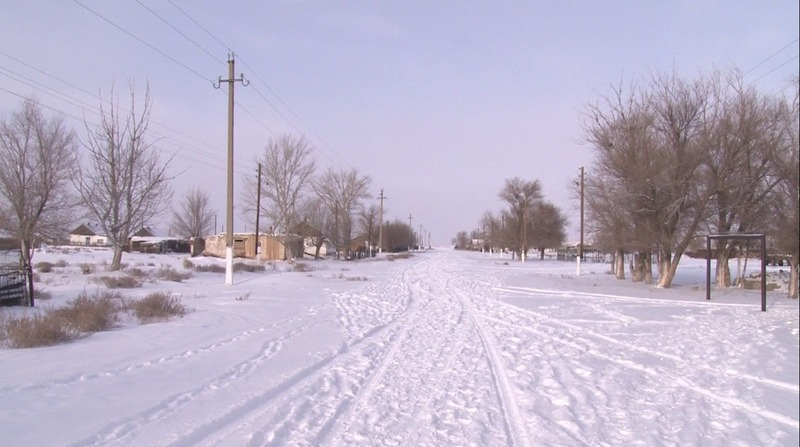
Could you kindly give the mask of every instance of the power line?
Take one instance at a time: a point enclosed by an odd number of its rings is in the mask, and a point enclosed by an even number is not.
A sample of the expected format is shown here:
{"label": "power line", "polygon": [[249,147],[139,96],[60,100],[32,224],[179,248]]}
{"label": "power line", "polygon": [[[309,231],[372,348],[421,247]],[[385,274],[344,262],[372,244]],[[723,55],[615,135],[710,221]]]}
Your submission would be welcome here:
{"label": "power line", "polygon": [[769,56],[763,60],[742,75],[745,76],[753,71],[771,59],[775,56],[799,41],[800,41],[800,38],[797,38]]}
{"label": "power line", "polygon": [[[278,94],[270,88],[268,84],[261,78],[256,70],[252,67],[237,53],[239,61],[247,68],[254,78],[260,82],[300,124],[319,140],[339,161],[349,165],[327,142],[295,113],[289,105],[284,102]],[[176,5],[172,0],[167,0],[171,5],[188,19],[201,29],[213,39],[230,52],[230,47],[185,11]],[[285,121],[296,131],[301,134],[304,133],[287,117],[258,89],[252,86],[255,92]],[[276,134],[264,124],[257,120],[258,122],[274,136]],[[249,115],[254,116],[248,112],[243,108]],[[241,104],[236,103],[241,107]]]}
{"label": "power line", "polygon": [[225,44],[201,24],[192,17],[182,9],[176,5],[172,0],[167,0],[171,5],[180,12],[187,18],[204,31],[212,38],[225,48],[226,51],[230,53],[231,51],[230,47]]}
{"label": "power line", "polygon": [[176,64],[206,81],[213,83],[213,80],[208,79],[200,73],[181,62],[157,48],[114,22],[97,12],[82,3],[78,0],[73,0],[73,2],[77,4],[112,26],[146,46]]}
{"label": "power line", "polygon": [[[88,112],[93,115],[100,116],[95,109],[97,105],[88,103],[82,100],[57,89],[33,80],[24,75],[7,68],[0,67],[0,69],[12,74],[12,75],[2,73],[1,74],[19,83],[27,86],[35,90],[65,102],[78,108],[85,113]],[[85,94],[95,100],[104,100],[96,94],[91,93],[20,60],[4,53],[0,52],[3,55],[19,63],[48,77],[71,87]],[[151,123],[167,131],[175,134],[195,143],[205,146],[211,149],[218,149],[215,147],[205,142],[171,128],[157,121],[151,121]],[[63,111],[51,107],[47,107],[85,124],[85,117],[82,119],[76,116],[68,114]],[[195,149],[205,154],[210,158],[216,157],[213,153],[197,148]],[[157,131],[154,133],[163,137],[170,138],[166,135]],[[25,97],[17,94],[16,93],[15,96]],[[127,111],[126,107],[121,108]]]}
{"label": "power line", "polygon": [[177,28],[164,18],[139,0],[135,0],[138,4],[155,16],[172,29],[187,40],[214,60],[220,63],[224,66],[225,62],[219,59],[199,44]]}
{"label": "power line", "polygon": [[750,84],[755,83],[770,74],[774,72],[793,61],[797,60],[800,56],[796,55],[795,56],[764,74],[750,82]]}

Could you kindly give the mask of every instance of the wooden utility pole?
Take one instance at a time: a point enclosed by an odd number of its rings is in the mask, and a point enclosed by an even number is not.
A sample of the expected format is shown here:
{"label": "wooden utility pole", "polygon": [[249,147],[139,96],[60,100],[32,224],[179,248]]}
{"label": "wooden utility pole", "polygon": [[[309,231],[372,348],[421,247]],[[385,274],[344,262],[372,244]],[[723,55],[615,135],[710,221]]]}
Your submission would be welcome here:
{"label": "wooden utility pole", "polygon": [[259,229],[260,207],[261,185],[262,165],[259,161],[258,165],[257,176],[257,205],[255,227],[255,244],[256,256],[257,260],[261,261],[261,255],[259,251]]}
{"label": "wooden utility pole", "polygon": [[234,54],[230,52],[228,63],[228,79],[223,79],[219,77],[218,82],[214,84],[214,88],[220,88],[222,83],[228,83],[228,150],[227,173],[227,211],[226,228],[226,266],[225,285],[229,286],[233,284],[233,206],[234,184],[233,180],[234,158],[234,84],[241,81],[243,86],[250,84],[244,80],[243,73],[239,78],[235,78],[234,71]]}
{"label": "wooden utility pole", "polygon": [[380,201],[380,214],[379,221],[380,219],[379,232],[379,243],[378,241],[379,249],[379,254],[382,254],[383,242],[383,201],[388,198],[383,194],[385,193],[382,187],[379,197]]}

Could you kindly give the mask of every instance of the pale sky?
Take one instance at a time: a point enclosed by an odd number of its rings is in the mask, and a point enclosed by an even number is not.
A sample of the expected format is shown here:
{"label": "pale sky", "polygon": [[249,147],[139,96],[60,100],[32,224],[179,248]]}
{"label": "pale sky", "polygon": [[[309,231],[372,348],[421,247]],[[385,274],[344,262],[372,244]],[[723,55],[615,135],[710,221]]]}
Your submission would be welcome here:
{"label": "pale sky", "polygon": [[[431,234],[433,245],[448,245],[458,231],[477,229],[482,213],[504,208],[497,195],[507,177],[541,181],[545,198],[559,207],[570,220],[568,239],[577,239],[578,213],[567,187],[584,165],[591,176],[592,149],[583,143],[582,123],[584,107],[608,92],[611,84],[627,83],[673,69],[688,80],[717,68],[737,67],[763,93],[781,93],[798,73],[798,1],[417,1],[346,1],[30,0],[0,0],[0,112],[4,117],[19,107],[23,97],[35,96],[45,107],[62,113],[81,139],[85,139],[84,120],[92,125],[98,122],[99,91],[107,97],[113,83],[124,107],[129,81],[134,81],[140,94],[149,82],[153,104],[151,134],[165,159],[174,154],[172,169],[176,201],[193,185],[207,189],[217,210],[218,228],[225,222],[227,139],[227,97],[211,83],[227,75],[227,51],[236,52],[236,75],[244,74],[251,86],[236,85],[235,169],[237,198],[244,176],[256,175],[255,157],[261,155],[268,139],[286,133],[305,136],[315,148],[320,173],[327,167],[354,169],[371,177],[373,197],[385,190],[385,219],[407,221],[412,214],[414,230]],[[246,230],[237,210],[235,230]]]}

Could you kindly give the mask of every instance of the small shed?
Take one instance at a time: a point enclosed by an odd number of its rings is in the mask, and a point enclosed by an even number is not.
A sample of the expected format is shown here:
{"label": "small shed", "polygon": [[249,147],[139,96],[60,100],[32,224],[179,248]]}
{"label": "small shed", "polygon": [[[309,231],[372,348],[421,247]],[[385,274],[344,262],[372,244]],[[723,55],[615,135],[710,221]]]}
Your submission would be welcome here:
{"label": "small shed", "polygon": [[[260,246],[261,260],[286,260],[286,249],[283,243],[275,236],[259,234],[258,238]],[[255,235],[254,233],[235,233],[233,236],[233,257],[253,259],[257,258]],[[205,249],[202,253],[206,256],[213,256],[221,258],[226,258],[226,235],[223,234],[208,236],[205,240]]]}

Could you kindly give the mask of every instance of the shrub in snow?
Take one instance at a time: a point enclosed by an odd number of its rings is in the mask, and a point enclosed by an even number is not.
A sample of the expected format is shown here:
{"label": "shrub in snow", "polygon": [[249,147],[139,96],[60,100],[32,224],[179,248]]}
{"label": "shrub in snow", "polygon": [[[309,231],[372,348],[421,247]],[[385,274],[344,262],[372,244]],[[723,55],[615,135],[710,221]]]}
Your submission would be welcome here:
{"label": "shrub in snow", "polygon": [[9,348],[27,348],[47,346],[73,341],[81,335],[79,331],[72,327],[64,325],[58,317],[49,313],[37,313],[30,315],[10,316],[0,320],[0,341]]}
{"label": "shrub in snow", "polygon": [[76,298],[68,302],[66,306],[51,311],[55,318],[59,319],[62,325],[71,327],[80,332],[85,333],[99,332],[113,328],[119,320],[119,304],[121,300],[119,293],[107,291],[102,292],[98,291],[94,296],[90,296],[83,292]]}
{"label": "shrub in snow", "polygon": [[140,278],[129,275],[121,275],[119,276],[107,276],[95,278],[91,281],[93,282],[102,284],[111,289],[124,288],[138,288],[142,286],[144,281]]}
{"label": "shrub in snow", "polygon": [[165,320],[176,316],[181,317],[188,313],[185,307],[181,302],[180,297],[174,296],[167,292],[154,292],[141,299],[129,302],[127,306],[133,315],[140,324],[145,324],[157,321]]}
{"label": "shrub in snow", "polygon": [[176,282],[181,282],[188,279],[192,276],[191,272],[179,272],[174,269],[170,267],[162,267],[157,271],[156,275],[159,279]]}
{"label": "shrub in snow", "polygon": [[52,272],[53,268],[53,264],[49,262],[40,262],[35,265],[36,270],[41,273],[48,273]]}

